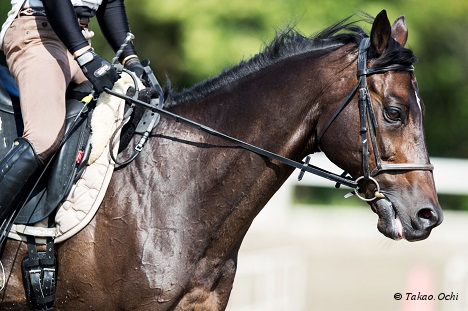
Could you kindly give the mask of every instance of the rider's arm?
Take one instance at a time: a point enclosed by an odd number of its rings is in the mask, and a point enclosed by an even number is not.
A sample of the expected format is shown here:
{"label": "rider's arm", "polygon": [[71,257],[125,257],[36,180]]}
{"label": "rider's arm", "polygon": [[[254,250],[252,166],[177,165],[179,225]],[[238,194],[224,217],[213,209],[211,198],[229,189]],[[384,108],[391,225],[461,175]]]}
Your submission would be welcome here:
{"label": "rider's arm", "polygon": [[100,93],[107,89],[111,89],[119,77],[114,67],[109,62],[98,55],[92,50],[88,42],[83,36],[74,7],[70,1],[66,0],[42,0],[49,22],[57,35],[71,53],[74,55],[77,62],[85,75],[92,84],[97,92]]}
{"label": "rider's arm", "polygon": [[[124,41],[127,35],[130,31],[125,8],[123,0],[107,0],[102,3],[97,11],[96,16],[104,36],[114,51],[118,50]],[[125,48],[120,57],[120,61],[124,64],[128,59],[137,57],[133,44],[129,43]]]}
{"label": "rider's arm", "polygon": [[57,35],[71,53],[75,56],[79,56],[90,48],[89,44],[83,35],[79,25],[77,15],[71,2],[67,0],[42,0],[43,5],[48,19],[51,26]]}

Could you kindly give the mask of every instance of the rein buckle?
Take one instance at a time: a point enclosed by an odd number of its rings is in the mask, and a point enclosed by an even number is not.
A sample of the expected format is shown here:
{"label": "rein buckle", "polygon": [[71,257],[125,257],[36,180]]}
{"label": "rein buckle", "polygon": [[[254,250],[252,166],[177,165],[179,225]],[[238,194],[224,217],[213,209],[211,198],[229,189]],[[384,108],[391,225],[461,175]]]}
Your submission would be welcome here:
{"label": "rein buckle", "polygon": [[303,164],[303,165],[298,177],[298,181],[301,181],[305,173],[306,169],[309,165],[311,158],[311,157],[309,154],[304,161]]}

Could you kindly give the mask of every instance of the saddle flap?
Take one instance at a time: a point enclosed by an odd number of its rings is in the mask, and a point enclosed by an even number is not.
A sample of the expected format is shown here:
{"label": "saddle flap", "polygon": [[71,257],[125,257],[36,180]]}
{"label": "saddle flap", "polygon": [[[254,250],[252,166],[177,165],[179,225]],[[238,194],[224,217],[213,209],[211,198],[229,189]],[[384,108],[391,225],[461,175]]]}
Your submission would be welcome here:
{"label": "saddle flap", "polygon": [[[56,155],[53,161],[39,182],[37,186],[16,219],[16,223],[25,224],[30,224],[40,221],[50,215],[56,208],[70,190],[77,170],[80,163],[76,161],[78,152],[85,149],[89,139],[90,131],[88,124],[88,111],[84,111],[78,118],[68,138]],[[23,123],[20,112],[19,104],[13,102],[10,96],[0,82],[0,119],[2,124],[0,132],[0,136],[4,143],[0,145],[0,158],[4,157],[12,145],[15,138],[21,136],[23,132]],[[92,86],[89,82],[78,85],[72,85],[67,93],[66,110],[67,114],[66,125],[66,133],[69,130],[75,120],[82,110],[83,106],[81,99],[90,93]]]}
{"label": "saddle flap", "polygon": [[29,201],[25,205],[17,216],[15,223],[26,224],[31,224],[42,220],[51,214],[69,192],[73,183],[75,176],[81,161],[77,161],[77,156],[79,152],[84,150],[89,140],[90,130],[87,124],[87,113],[80,116],[74,124],[75,119],[83,105],[75,100],[68,100],[74,102],[67,105],[74,112],[75,116],[67,118],[66,132],[71,131],[69,136],[54,158],[52,163],[40,181]]}
{"label": "saddle flap", "polygon": [[13,114],[20,114],[19,101],[18,97],[19,95],[14,79],[10,74],[8,68],[4,66],[0,65],[0,110],[6,112]]}

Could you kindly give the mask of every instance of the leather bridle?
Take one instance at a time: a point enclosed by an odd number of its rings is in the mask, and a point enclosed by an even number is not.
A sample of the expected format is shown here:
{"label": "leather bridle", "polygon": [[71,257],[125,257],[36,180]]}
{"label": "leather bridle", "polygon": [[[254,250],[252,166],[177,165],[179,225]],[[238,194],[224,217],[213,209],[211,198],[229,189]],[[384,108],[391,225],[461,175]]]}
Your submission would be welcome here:
{"label": "leather bridle", "polygon": [[[370,42],[369,38],[363,38],[359,46],[357,68],[358,83],[325,125],[318,137],[318,145],[320,146],[321,141],[326,131],[351,100],[355,93],[359,91],[358,105],[360,121],[360,131],[362,150],[362,164],[363,176],[356,179],[356,183],[362,180],[370,181],[375,184],[377,189],[373,198],[365,198],[356,191],[355,194],[361,199],[365,201],[371,201],[377,198],[383,198],[384,196],[380,191],[380,187],[377,181],[373,178],[381,172],[390,171],[408,171],[417,170],[432,171],[434,167],[431,163],[424,164],[414,163],[392,164],[383,164],[380,156],[376,140],[376,130],[378,126],[371,99],[367,83],[367,76],[390,71],[405,71],[412,72],[415,68],[411,65],[402,65],[396,64],[387,66],[372,68],[367,68],[367,53],[370,46]],[[368,135],[371,141],[376,166],[371,172],[369,161],[369,150]]]}
{"label": "leather bridle", "polygon": [[[399,164],[383,164],[378,151],[376,140],[376,129],[378,126],[368,89],[366,78],[370,75],[392,71],[414,71],[413,65],[392,65],[374,68],[367,68],[367,53],[370,45],[369,38],[364,38],[361,42],[359,48],[357,69],[358,83],[349,94],[324,127],[318,138],[317,142],[319,146],[322,138],[326,131],[355,95],[356,92],[359,88],[359,97],[360,131],[362,147],[362,154],[363,176],[354,180],[345,172],[341,176],[309,164],[310,156],[306,157],[305,161],[301,162],[296,161],[263,149],[217,131],[211,128],[173,113],[164,109],[162,106],[149,104],[138,99],[138,90],[137,83],[135,83],[136,92],[133,97],[122,94],[106,88],[105,91],[110,94],[143,107],[151,111],[174,119],[178,122],[189,125],[214,136],[221,138],[234,144],[239,147],[301,170],[298,179],[301,180],[305,172],[308,172],[327,179],[336,182],[337,186],[342,184],[354,189],[354,193],[362,200],[367,201],[385,197],[380,191],[379,183],[373,178],[378,174],[385,171],[407,171],[418,170],[433,171],[433,165],[429,163],[427,164],[415,164],[411,163]],[[359,193],[359,183],[361,180],[373,182],[376,186],[376,190],[373,198],[366,198]],[[369,154],[368,135],[370,136],[375,158],[376,166],[371,172],[369,162]],[[136,80],[137,78],[131,72],[127,72]]]}

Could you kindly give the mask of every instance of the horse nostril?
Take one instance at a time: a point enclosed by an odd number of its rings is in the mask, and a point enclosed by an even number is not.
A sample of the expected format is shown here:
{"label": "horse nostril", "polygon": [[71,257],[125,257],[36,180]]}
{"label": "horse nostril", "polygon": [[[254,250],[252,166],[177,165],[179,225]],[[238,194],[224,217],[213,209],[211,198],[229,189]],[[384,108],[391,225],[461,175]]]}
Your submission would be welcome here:
{"label": "horse nostril", "polygon": [[419,210],[417,214],[417,215],[420,220],[422,225],[427,228],[435,226],[438,220],[438,217],[434,210],[430,208],[424,208],[420,210]]}
{"label": "horse nostril", "polygon": [[435,216],[432,211],[432,210],[428,208],[423,208],[425,209],[421,209],[418,213],[419,218],[426,219],[430,219],[434,216]]}

